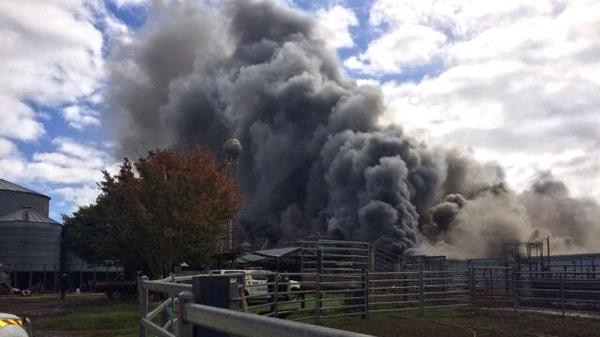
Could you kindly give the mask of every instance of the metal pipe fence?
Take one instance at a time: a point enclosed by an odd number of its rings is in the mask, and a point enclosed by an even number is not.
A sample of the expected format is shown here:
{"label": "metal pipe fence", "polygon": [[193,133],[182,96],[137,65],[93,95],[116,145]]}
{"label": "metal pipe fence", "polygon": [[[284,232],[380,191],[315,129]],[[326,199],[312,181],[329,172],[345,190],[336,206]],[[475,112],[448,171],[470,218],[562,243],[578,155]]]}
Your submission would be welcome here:
{"label": "metal pipe fence", "polygon": [[[226,308],[222,308],[194,303],[202,290],[196,288],[190,283],[179,283],[193,281],[197,278],[216,277],[212,275],[198,275],[191,277],[174,277],[152,281],[143,275],[138,281],[140,325],[139,337],[144,337],[152,335],[162,337],[186,337],[197,336],[198,332],[194,327],[202,327],[212,329],[227,334],[245,337],[266,337],[270,336],[293,337],[303,337],[307,336],[320,337],[372,337],[367,335],[302,323],[274,318]],[[150,303],[151,291],[164,296],[156,303]],[[224,276],[229,284],[229,279],[237,281],[238,275],[232,274]],[[227,297],[235,302],[241,298]],[[277,286],[279,281],[274,282]],[[149,307],[153,304],[153,308]]]}
{"label": "metal pipe fence", "polygon": [[[189,336],[178,332],[177,328],[186,329],[184,322],[201,325],[241,336],[297,336],[284,334],[277,330],[296,321],[312,320],[353,315],[367,318],[371,313],[407,310],[425,311],[429,309],[451,307],[471,309],[502,307],[518,309],[523,308],[551,309],[565,313],[571,310],[600,312],[600,272],[522,271],[509,268],[487,267],[428,271],[422,269],[390,272],[370,272],[363,270],[335,274],[327,273],[280,273],[264,271],[255,275],[244,273],[223,275],[232,290],[228,293],[229,307],[222,310],[190,303],[189,299],[182,299],[181,295],[199,291],[192,286],[194,279],[214,277],[210,275],[175,277],[154,281],[142,278],[139,283],[140,309],[141,322],[140,337],[145,337],[147,332],[162,336]],[[243,329],[243,324],[261,324],[274,325],[268,334],[263,329],[271,329],[263,326],[257,331],[265,334],[254,334],[255,330]],[[149,307],[148,292],[158,292],[165,295],[153,308]],[[316,334],[316,336],[330,336],[327,334]]]}
{"label": "metal pipe fence", "polygon": [[567,310],[596,312],[600,311],[600,272],[529,271],[521,271],[508,268],[479,268],[474,270],[472,281],[474,288],[473,300],[476,306],[483,307],[503,307],[545,309],[559,310],[564,315]]}

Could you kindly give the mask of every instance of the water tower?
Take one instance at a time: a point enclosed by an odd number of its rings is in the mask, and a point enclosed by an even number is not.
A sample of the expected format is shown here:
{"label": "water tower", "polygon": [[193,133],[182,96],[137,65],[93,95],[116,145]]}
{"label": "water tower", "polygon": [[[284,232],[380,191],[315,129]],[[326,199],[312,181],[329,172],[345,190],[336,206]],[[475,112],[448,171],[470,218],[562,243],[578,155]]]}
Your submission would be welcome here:
{"label": "water tower", "polygon": [[[227,173],[230,178],[235,179],[236,177],[237,165],[237,161],[243,149],[241,143],[238,139],[234,138],[230,138],[224,143],[223,150],[224,155],[227,162]],[[224,249],[231,251],[233,248],[233,237],[234,233],[233,226],[233,222],[234,221],[230,220],[227,225],[227,239]]]}

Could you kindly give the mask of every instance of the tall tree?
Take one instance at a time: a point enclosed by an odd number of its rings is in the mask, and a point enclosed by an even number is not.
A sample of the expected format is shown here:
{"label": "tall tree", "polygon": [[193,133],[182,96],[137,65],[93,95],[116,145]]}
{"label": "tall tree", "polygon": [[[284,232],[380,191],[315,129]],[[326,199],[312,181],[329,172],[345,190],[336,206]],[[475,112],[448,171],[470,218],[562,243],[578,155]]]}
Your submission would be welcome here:
{"label": "tall tree", "polygon": [[148,156],[133,162],[125,158],[115,176],[103,170],[103,179],[98,185],[101,191],[94,204],[80,208],[71,216],[64,216],[65,234],[70,247],[80,257],[90,262],[101,263],[108,261],[123,265],[128,270],[143,270],[156,277],[166,274],[177,263],[185,262],[197,265],[205,264],[218,250],[219,243],[226,239],[226,224],[233,219],[243,200],[237,193],[235,183],[226,173],[225,165],[219,163],[208,149],[199,146],[194,148],[188,147],[178,150],[160,150],[149,152]]}

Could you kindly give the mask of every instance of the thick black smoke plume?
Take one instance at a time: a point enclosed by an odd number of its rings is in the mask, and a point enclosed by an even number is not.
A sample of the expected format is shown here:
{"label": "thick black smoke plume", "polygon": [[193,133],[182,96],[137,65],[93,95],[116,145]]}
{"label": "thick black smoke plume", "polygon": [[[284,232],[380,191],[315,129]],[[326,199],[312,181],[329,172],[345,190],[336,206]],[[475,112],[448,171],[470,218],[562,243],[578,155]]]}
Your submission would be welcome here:
{"label": "thick black smoke plume", "polygon": [[[267,237],[273,244],[281,240],[295,239],[319,232],[325,232],[336,238],[368,241],[397,253],[403,253],[423,242],[434,248],[451,244],[452,234],[462,227],[457,219],[468,213],[475,199],[490,193],[491,183],[502,182],[502,171],[495,167],[483,167],[458,153],[430,149],[406,136],[399,127],[379,127],[378,120],[384,109],[381,91],[377,87],[359,86],[340,71],[337,56],[318,38],[315,22],[305,14],[267,2],[235,1],[210,7],[186,1],[179,1],[153,8],[147,23],[141,31],[116,48],[112,54],[110,90],[106,93],[111,113],[109,118],[118,136],[122,154],[131,155],[144,148],[169,147],[184,143],[204,143],[219,151],[227,138],[236,137],[242,142],[244,149],[237,168],[241,190],[249,199],[238,218],[240,234],[245,240],[256,241]],[[499,230],[485,230],[491,239],[500,232],[510,232],[509,239],[522,239],[525,229],[511,232],[500,224]],[[445,197],[447,201],[435,207],[432,214],[429,209]],[[473,250],[468,253],[489,254],[488,250]],[[500,207],[513,207],[511,201]]]}

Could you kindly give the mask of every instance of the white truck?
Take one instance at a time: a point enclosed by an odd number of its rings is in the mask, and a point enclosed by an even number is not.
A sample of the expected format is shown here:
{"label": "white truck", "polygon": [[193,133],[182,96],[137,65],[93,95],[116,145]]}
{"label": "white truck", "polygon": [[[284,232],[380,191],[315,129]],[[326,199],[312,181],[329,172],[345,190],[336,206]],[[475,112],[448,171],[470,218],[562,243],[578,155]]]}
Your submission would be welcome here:
{"label": "white truck", "polygon": [[[294,298],[294,292],[300,290],[300,283],[297,281],[288,279],[287,277],[269,271],[261,270],[236,270],[232,269],[228,270],[211,270],[209,274],[218,275],[235,274],[243,277],[244,281],[244,295],[251,299],[256,299],[267,298],[274,293],[274,286],[268,284],[273,282],[269,276],[272,275],[278,275],[279,280],[278,294],[283,297],[290,298]],[[241,277],[238,277],[238,282],[240,282]]]}

